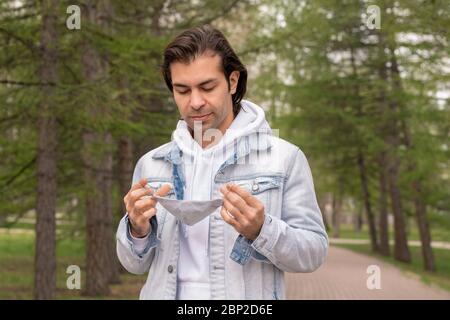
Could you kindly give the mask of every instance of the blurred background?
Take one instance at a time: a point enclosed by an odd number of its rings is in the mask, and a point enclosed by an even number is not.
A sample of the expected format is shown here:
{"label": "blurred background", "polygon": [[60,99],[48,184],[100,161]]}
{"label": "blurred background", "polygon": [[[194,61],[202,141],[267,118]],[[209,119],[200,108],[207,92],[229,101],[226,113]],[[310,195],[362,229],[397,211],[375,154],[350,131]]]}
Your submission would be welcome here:
{"label": "blurred background", "polygon": [[[249,71],[247,98],[264,107],[271,126],[280,130],[280,137],[297,145],[304,151],[311,165],[318,199],[331,242],[329,260],[318,271],[309,275],[289,275],[288,299],[345,299],[450,298],[450,185],[449,181],[450,91],[450,60],[449,56],[450,2],[445,0],[370,1],[366,0],[219,0],[143,0],[56,1],[0,0],[0,299],[136,299],[146,277],[131,275],[120,268],[115,253],[115,233],[118,222],[125,212],[122,200],[130,186],[134,165],[142,154],[168,141],[178,119],[177,108],[160,75],[159,68],[163,49],[176,34],[187,28],[208,23],[222,30]],[[371,279],[381,275],[381,281]]]}

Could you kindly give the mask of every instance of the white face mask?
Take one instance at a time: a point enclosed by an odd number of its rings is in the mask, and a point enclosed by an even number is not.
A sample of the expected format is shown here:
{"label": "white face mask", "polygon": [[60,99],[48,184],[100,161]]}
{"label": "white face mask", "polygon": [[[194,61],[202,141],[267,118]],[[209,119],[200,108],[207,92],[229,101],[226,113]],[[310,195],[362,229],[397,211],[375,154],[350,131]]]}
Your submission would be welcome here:
{"label": "white face mask", "polygon": [[191,226],[197,223],[215,211],[219,207],[223,205],[223,199],[217,199],[206,201],[193,201],[170,199],[158,196],[153,196],[164,208],[177,218],[187,225]]}

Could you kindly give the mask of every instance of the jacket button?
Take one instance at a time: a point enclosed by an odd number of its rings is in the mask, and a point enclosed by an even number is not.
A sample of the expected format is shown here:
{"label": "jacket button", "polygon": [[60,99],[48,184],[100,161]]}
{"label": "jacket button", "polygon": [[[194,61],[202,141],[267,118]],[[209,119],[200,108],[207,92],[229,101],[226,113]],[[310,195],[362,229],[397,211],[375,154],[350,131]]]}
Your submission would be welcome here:
{"label": "jacket button", "polygon": [[170,265],[168,267],[168,272],[171,273],[173,272],[173,267],[174,266]]}
{"label": "jacket button", "polygon": [[255,182],[254,182],[252,186],[252,191],[256,192],[257,191],[259,190],[259,184]]}

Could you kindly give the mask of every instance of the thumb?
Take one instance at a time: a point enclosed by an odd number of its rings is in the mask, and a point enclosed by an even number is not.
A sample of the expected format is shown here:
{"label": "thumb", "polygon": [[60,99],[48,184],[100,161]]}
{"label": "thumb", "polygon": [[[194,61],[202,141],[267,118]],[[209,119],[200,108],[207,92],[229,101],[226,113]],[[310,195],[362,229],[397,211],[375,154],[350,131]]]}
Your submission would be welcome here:
{"label": "thumb", "polygon": [[165,184],[163,185],[156,191],[155,195],[160,196],[164,196],[168,194],[171,189],[171,186],[169,184]]}
{"label": "thumb", "polygon": [[143,178],[139,180],[138,185],[141,187],[145,187],[147,184],[147,178]]}

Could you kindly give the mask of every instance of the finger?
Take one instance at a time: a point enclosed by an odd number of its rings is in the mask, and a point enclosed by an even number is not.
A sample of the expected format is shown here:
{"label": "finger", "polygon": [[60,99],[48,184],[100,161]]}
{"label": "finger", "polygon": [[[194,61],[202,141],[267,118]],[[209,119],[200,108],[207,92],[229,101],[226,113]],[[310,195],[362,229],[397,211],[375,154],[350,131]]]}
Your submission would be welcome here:
{"label": "finger", "polygon": [[244,214],[250,210],[251,209],[247,204],[245,200],[241,198],[238,194],[233,191],[230,190],[224,197],[224,200],[227,200],[243,214]]}
{"label": "finger", "polygon": [[[171,190],[171,186],[168,184],[163,184],[154,194],[154,195],[163,197],[163,196],[167,195],[170,190]],[[152,197],[151,198],[151,202],[150,202],[152,206],[156,206],[157,201],[158,200]]]}
{"label": "finger", "polygon": [[225,197],[226,195],[229,191],[229,188],[228,190],[227,185],[222,185],[219,190],[220,190],[221,194],[222,193]]}
{"label": "finger", "polygon": [[145,187],[147,188],[142,188],[132,191],[128,200],[134,203],[140,199],[144,196],[148,196],[152,194],[153,194],[153,189],[149,187]]}
{"label": "finger", "polygon": [[160,196],[162,197],[167,195],[171,189],[171,185],[169,184],[164,184],[156,191],[155,195]]}
{"label": "finger", "polygon": [[228,190],[237,194],[251,207],[255,207],[259,205],[260,201],[249,192],[243,188],[235,184],[228,184],[227,186]]}
{"label": "finger", "polygon": [[[150,189],[150,188],[147,184],[147,179],[145,178],[140,179],[137,183],[133,185],[125,196],[124,198],[124,202],[126,203],[129,201],[130,201],[131,196],[134,191],[142,189]],[[133,199],[133,202],[137,200],[135,199]]]}
{"label": "finger", "polygon": [[225,222],[231,225],[236,229],[238,226],[238,222],[227,213],[225,207],[222,207],[220,213],[222,217]]}
{"label": "finger", "polygon": [[133,191],[138,189],[143,188],[147,185],[147,179],[145,178],[140,179],[136,184],[135,184],[131,187],[130,191]]}
{"label": "finger", "polygon": [[157,211],[156,207],[153,207],[143,212],[141,216],[145,219],[149,219],[153,217],[155,214],[156,216]]}
{"label": "finger", "polygon": [[136,202],[134,206],[135,209],[138,213],[140,215],[145,211],[146,211],[156,206],[156,201],[152,198],[144,198],[137,201]]}
{"label": "finger", "polygon": [[223,201],[223,207],[233,216],[236,221],[240,222],[245,218],[241,212],[235,207],[234,207],[232,203],[231,203],[225,199]]}

